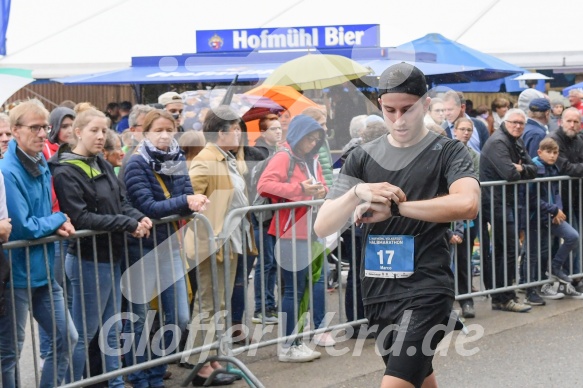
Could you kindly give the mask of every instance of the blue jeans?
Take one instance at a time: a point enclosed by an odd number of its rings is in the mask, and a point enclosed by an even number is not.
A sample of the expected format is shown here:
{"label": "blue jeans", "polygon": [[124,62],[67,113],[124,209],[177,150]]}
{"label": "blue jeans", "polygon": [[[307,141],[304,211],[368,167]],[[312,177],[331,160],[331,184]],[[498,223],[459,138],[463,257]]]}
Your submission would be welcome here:
{"label": "blue jeans", "polygon": [[[134,303],[129,296],[128,307],[130,312],[136,315],[134,319],[125,321],[123,328],[124,338],[130,338],[134,335],[133,343],[131,345],[123,344],[127,351],[124,357],[127,366],[137,364],[166,355],[171,354],[178,346],[179,340],[189,321],[189,310],[184,267],[179,251],[175,250],[170,254],[159,251],[157,268],[154,262],[140,258],[136,251],[130,249],[130,267],[124,274],[124,278],[130,270],[134,275],[134,264],[141,266],[142,270],[135,273],[143,273],[146,278],[139,278],[143,285],[140,291],[149,296],[154,296],[156,284],[172,284],[160,293],[160,298],[163,315],[159,326],[167,325],[171,327],[165,329],[162,338],[157,335],[149,346],[140,345],[142,333],[145,337],[145,341],[149,342],[148,335],[152,327],[145,328],[150,303]],[[167,364],[158,366],[128,374],[128,381],[136,388],[143,388],[157,386],[163,386],[163,377],[167,369]],[[153,250],[148,254],[154,254]],[[156,273],[160,275],[158,279]],[[148,325],[152,325],[149,320]]]}
{"label": "blue jeans", "polygon": [[[310,270],[308,251],[308,242],[305,240],[296,240],[296,264],[295,268],[296,280],[294,283],[293,257],[292,253],[293,241],[285,239],[280,239],[280,264],[282,268],[282,275],[284,284],[283,289],[282,311],[285,315],[285,326],[283,330],[286,336],[291,335],[298,320],[297,313],[304,292],[309,291],[308,274]],[[325,265],[319,280],[313,286],[313,324],[312,329],[318,329],[323,322],[325,315],[325,293],[324,278],[326,267]],[[297,299],[297,304],[294,304],[294,295]],[[278,252],[277,246],[275,251]]]}
{"label": "blue jeans", "polygon": [[[548,235],[549,232],[548,225],[541,225],[540,232],[537,225],[535,224],[530,226],[529,234],[529,260],[530,276],[527,274],[526,255],[523,255],[523,260],[521,264],[521,274],[523,281],[520,283],[537,281],[539,280],[538,267],[539,259],[543,275],[547,268],[547,260],[549,253],[549,247],[550,245]],[[550,228],[551,237],[554,237],[565,240],[558,247],[552,259],[551,265],[563,268],[566,272],[569,271],[569,255],[572,251],[575,257],[576,252],[573,251],[578,247],[579,234],[567,221],[560,224],[552,224]],[[541,279],[547,278],[541,275]],[[523,248],[524,252],[527,249]]]}
{"label": "blue jeans", "polygon": [[256,256],[251,255],[247,255],[247,265],[246,272],[244,266],[245,262],[243,254],[239,254],[238,257],[237,266],[233,291],[231,299],[232,321],[233,324],[238,324],[242,323],[243,315],[245,311],[246,302],[245,283],[248,282],[248,278],[250,273],[253,268],[253,263],[255,260]]}
{"label": "blue jeans", "polygon": [[[571,272],[571,262],[568,258],[564,260],[563,266],[563,270],[568,274],[577,274],[581,273],[579,252],[576,245],[573,249],[573,268]],[[571,217],[571,225],[575,232],[577,232],[579,227],[578,212],[574,212],[573,217]],[[556,258],[556,253],[555,256]]]}
{"label": "blue jeans", "polygon": [[[52,387],[61,385],[69,365],[69,350],[74,348],[78,338],[76,329],[70,316],[65,307],[62,289],[53,279],[51,286],[36,287],[31,290],[32,300],[28,300],[28,289],[14,288],[14,299],[12,298],[10,286],[6,288],[6,315],[0,318],[0,357],[2,369],[2,388],[16,388],[16,373],[17,355],[21,354],[24,340],[27,321],[30,308],[34,318],[47,333],[52,333],[55,328],[57,337],[52,342],[53,346],[47,353],[40,381],[40,387]],[[54,305],[54,312],[51,308],[51,294]],[[57,375],[54,377],[54,363],[57,368]],[[16,329],[17,336],[16,341],[13,334]],[[15,320],[17,329],[12,326]]]}
{"label": "blue jeans", "polygon": [[[86,352],[92,340],[98,333],[101,324],[106,332],[107,345],[112,349],[119,350],[118,336],[121,330],[121,317],[114,316],[121,313],[121,302],[120,279],[121,275],[120,262],[108,263],[103,263],[80,259],[73,255],[67,254],[65,262],[66,273],[71,282],[73,299],[72,314],[74,323],[79,335],[79,339],[73,353],[72,364],[73,381],[77,381],[82,379],[85,368],[89,369],[86,358]],[[120,368],[120,356],[111,352],[105,352],[105,372],[115,371]],[[109,381],[109,387],[123,387],[124,383],[121,376]],[[103,347],[100,343],[100,348],[104,351]],[[67,379],[71,378],[67,373]]]}
{"label": "blue jeans", "polygon": [[[362,297],[360,272],[362,257],[362,235],[359,233],[355,233],[355,251],[354,264],[352,258],[353,251],[352,242],[352,237],[351,230],[348,229],[343,233],[344,241],[340,248],[343,249],[343,257],[349,259],[349,268],[347,276],[347,282],[345,292],[345,306],[346,318],[348,322],[365,318]],[[356,290],[356,308],[355,305],[354,290]]]}
{"label": "blue jeans", "polygon": [[562,222],[560,225],[552,224],[551,227],[551,234],[564,240],[562,244],[561,244],[552,260],[552,266],[566,267],[569,268],[569,255],[572,251],[575,261],[574,266],[574,272],[578,274],[578,260],[576,260],[577,256],[575,251],[578,245],[579,235],[576,229],[566,222]]}
{"label": "blue jeans", "polygon": [[[255,268],[254,282],[255,298],[255,312],[261,312],[262,300],[265,304],[265,310],[276,310],[275,292],[275,288],[277,276],[277,263],[275,259],[274,249],[275,245],[275,237],[267,233],[268,227],[263,227],[263,244],[260,244],[260,231],[258,226],[254,228],[256,244],[260,252],[263,252],[263,259],[261,253],[258,258]],[[262,287],[262,278],[264,283],[264,287]]]}
{"label": "blue jeans", "polygon": [[[54,275],[57,282],[63,289],[64,296],[67,301],[67,306],[70,311],[72,305],[72,294],[70,281],[66,275],[65,272],[64,264],[69,242],[68,240],[63,240],[54,242],[55,251],[54,268]],[[46,333],[39,325],[40,358],[45,359],[50,350],[51,342],[51,335]],[[66,287],[62,286],[66,281]],[[62,257],[60,256],[62,251]]]}

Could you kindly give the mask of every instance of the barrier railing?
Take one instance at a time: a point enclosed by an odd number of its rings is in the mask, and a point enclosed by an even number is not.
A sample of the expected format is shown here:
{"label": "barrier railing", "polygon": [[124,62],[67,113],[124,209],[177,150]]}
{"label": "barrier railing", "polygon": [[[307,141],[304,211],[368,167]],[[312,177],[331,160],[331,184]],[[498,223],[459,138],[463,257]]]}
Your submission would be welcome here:
{"label": "barrier railing", "polygon": [[[346,337],[353,335],[358,328],[368,334],[359,296],[359,270],[361,260],[362,230],[349,223],[345,230],[323,241],[316,239],[311,229],[318,210],[324,200],[244,207],[231,211],[224,220],[225,230],[215,238],[209,220],[199,214],[169,240],[158,243],[156,229],[167,228],[168,235],[183,218],[169,217],[155,222],[153,251],[124,237],[124,271],[119,280],[126,299],[138,298],[122,309],[127,314],[119,317],[129,330],[120,329],[121,323],[112,326],[119,349],[114,355],[121,366],[123,356],[126,367],[92,373],[90,361],[85,362],[87,374],[82,380],[76,379],[71,367],[66,374],[67,387],[86,386],[177,361],[191,359],[196,366],[181,384],[187,385],[206,362],[223,361],[227,363],[226,369],[213,372],[213,376],[222,371],[242,376],[251,387],[262,387],[261,383],[237,357],[243,353],[278,344],[280,355],[298,340],[329,332],[344,332]],[[477,220],[465,221],[464,242],[451,252],[457,300],[502,293],[551,283],[544,273],[554,258],[551,221],[539,203],[551,189],[568,192],[562,203],[569,222],[581,237],[581,180],[564,177],[515,182],[482,182],[482,192],[494,201],[483,201]],[[11,322],[9,329],[1,328],[12,340],[14,351],[12,360],[1,351],[3,377],[12,368],[17,386],[38,386],[48,378],[41,375],[38,325],[42,319],[36,298],[37,288],[29,282],[24,292],[9,284],[6,293],[9,303]],[[75,336],[59,334],[76,332],[72,320],[57,321],[55,310],[61,297],[52,288],[62,288],[62,298],[72,312],[73,285],[67,281],[72,268],[65,269],[66,253],[62,246],[67,239],[53,236],[37,240],[9,242],[3,245],[11,266],[16,250],[23,250],[28,259],[32,248],[42,247],[44,270],[50,272],[50,245],[58,243],[61,247],[54,273],[61,282],[49,283],[46,304],[51,323],[41,323],[48,329],[48,353],[68,364],[75,356]],[[192,321],[184,350],[176,349],[177,330],[168,342],[162,325],[168,315],[181,315],[178,292],[171,296],[174,308],[167,312],[164,291],[189,270],[192,293]],[[150,338],[154,314],[148,313],[143,331],[146,341],[136,344],[133,316],[135,306],[149,302],[152,298],[157,301],[158,316],[161,328]],[[78,231],[70,241],[77,241],[77,257],[81,256],[79,241],[92,241],[93,255],[88,262],[97,267],[100,262],[97,253],[96,236],[107,235],[110,243],[108,277],[116,279],[112,245],[112,232]],[[581,278],[582,248],[580,243],[574,252],[570,252],[565,270],[574,278]],[[105,366],[110,360],[106,354],[108,322],[100,319],[98,326],[99,350],[97,359]],[[184,261],[184,232],[193,227],[195,257]],[[257,257],[248,252],[253,243],[247,234],[248,224],[241,221],[251,214],[254,218],[254,241],[259,249]],[[15,305],[16,298],[25,298],[32,307],[17,317]],[[102,312],[102,300],[90,301],[85,295],[80,299],[82,314],[94,303]],[[47,385],[56,387],[60,365],[52,362],[52,374]],[[25,340],[16,328],[27,316],[29,322]],[[338,291],[337,306],[330,303],[327,287]],[[95,273],[95,289],[98,295],[106,286]],[[272,210],[275,228],[268,234],[269,223],[264,220]],[[253,267],[256,271],[252,294],[247,279]],[[206,243],[210,254],[208,262],[198,254]],[[237,229],[242,238],[240,247],[235,247],[233,237]],[[166,266],[178,254],[182,267]],[[296,220],[296,209],[308,208],[304,217]],[[136,258],[146,261],[139,265],[129,259],[132,248]],[[86,341],[85,360],[91,357],[90,341]],[[81,320],[83,329],[92,323],[84,314]],[[36,271],[27,259],[26,274]],[[479,248],[475,249],[473,233],[479,237]],[[267,329],[279,323],[277,335]],[[112,295],[114,307],[122,301]],[[127,293],[128,289],[138,289],[138,294]],[[136,357],[140,350],[145,355],[142,360]],[[279,225],[292,225],[283,232]],[[80,286],[90,286],[87,278]],[[222,258],[217,260],[216,249]]]}

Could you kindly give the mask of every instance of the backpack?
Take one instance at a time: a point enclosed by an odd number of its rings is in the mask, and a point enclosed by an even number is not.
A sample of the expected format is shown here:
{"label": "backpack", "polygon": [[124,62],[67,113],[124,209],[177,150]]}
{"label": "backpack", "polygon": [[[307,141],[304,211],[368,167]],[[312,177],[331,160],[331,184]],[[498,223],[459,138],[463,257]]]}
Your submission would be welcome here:
{"label": "backpack", "polygon": [[[286,147],[277,151],[267,158],[257,163],[252,169],[250,175],[250,186],[254,192],[251,198],[253,198],[251,205],[256,206],[267,205],[271,204],[270,199],[262,196],[257,191],[257,186],[262,174],[269,163],[276,154],[280,152],[284,152],[288,154],[290,161],[287,174],[287,182],[289,182],[295,168],[295,161],[290,152]],[[264,222],[273,219],[274,210],[268,210],[264,211],[255,211],[254,214],[259,221],[259,214],[263,214],[262,218]]]}

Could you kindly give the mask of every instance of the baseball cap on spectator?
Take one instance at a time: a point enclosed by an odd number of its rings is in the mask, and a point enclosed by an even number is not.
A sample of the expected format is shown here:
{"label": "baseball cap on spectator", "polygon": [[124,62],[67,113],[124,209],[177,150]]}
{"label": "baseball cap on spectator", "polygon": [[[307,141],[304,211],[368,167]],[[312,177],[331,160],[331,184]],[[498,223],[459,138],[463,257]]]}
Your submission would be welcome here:
{"label": "baseball cap on spectator", "polygon": [[158,97],[158,103],[165,107],[167,105],[171,103],[183,103],[182,97],[177,93],[175,92],[166,92]]}
{"label": "baseball cap on spectator", "polygon": [[533,112],[545,112],[551,109],[551,106],[548,100],[544,98],[536,98],[531,101],[529,105],[529,110]]}

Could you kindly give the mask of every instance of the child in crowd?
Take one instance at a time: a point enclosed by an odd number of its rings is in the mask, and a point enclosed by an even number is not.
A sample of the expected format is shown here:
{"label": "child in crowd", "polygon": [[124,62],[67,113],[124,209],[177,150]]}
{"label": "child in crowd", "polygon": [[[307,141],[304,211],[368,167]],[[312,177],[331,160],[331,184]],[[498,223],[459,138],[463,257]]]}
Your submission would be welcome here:
{"label": "child in crowd", "polygon": [[[549,229],[552,236],[561,238],[563,242],[550,262],[546,275],[559,282],[559,292],[554,291],[551,284],[546,284],[541,287],[539,296],[534,287],[528,288],[525,302],[534,306],[541,306],[546,303],[540,296],[550,299],[559,299],[565,296],[577,299],[583,299],[583,295],[575,290],[571,283],[571,279],[562,269],[569,256],[578,246],[579,234],[566,220],[560,193],[560,186],[558,181],[531,183],[529,189],[529,201],[528,226],[529,230],[528,243],[529,273],[526,277],[527,281],[539,281],[538,273],[539,261],[549,257]],[[559,147],[555,140],[547,137],[540,142],[537,156],[532,160],[538,168],[537,177],[554,177],[560,175],[559,169],[555,164],[559,154]],[[545,264],[541,262],[539,267],[544,268]]]}

